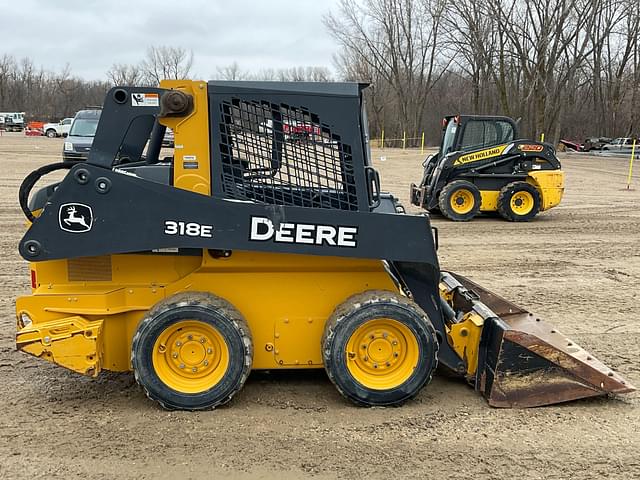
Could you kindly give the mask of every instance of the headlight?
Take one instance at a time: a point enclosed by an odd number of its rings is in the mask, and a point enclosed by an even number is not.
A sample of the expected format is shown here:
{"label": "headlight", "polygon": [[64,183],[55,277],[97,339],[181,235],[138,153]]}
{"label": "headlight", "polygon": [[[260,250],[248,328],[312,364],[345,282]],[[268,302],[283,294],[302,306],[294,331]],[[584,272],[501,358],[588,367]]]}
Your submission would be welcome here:
{"label": "headlight", "polygon": [[64,151],[73,151],[73,144],[70,142],[64,142]]}

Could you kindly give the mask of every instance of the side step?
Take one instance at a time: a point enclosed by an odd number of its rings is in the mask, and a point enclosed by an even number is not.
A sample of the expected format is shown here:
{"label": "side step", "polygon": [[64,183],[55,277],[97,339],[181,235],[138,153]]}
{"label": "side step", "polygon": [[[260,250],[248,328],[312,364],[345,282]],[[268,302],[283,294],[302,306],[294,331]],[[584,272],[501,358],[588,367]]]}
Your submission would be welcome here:
{"label": "side step", "polygon": [[[472,312],[481,331],[479,344],[477,348],[477,367],[474,372],[467,371],[467,378],[488,401],[491,406],[524,408],[559,403],[594,396],[632,392],[636,389],[622,377],[581,347],[535,315],[517,306],[460,275],[442,272],[440,287],[441,298],[449,305],[455,314],[447,324],[454,332],[456,324],[461,322]],[[462,337],[448,335],[450,342]],[[465,333],[464,337],[474,337]]]}

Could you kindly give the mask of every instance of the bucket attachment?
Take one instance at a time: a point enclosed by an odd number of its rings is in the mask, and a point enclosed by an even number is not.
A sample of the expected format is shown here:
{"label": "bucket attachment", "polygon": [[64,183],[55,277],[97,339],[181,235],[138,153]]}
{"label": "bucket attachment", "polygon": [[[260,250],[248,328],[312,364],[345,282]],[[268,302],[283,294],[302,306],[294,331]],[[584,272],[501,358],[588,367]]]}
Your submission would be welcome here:
{"label": "bucket attachment", "polygon": [[531,407],[559,403],[594,396],[632,392],[636,389],[623,378],[582,348],[535,315],[513,304],[459,275],[443,272],[441,278],[440,293],[447,322],[449,342],[467,365],[466,377],[487,400],[490,405],[496,407]]}

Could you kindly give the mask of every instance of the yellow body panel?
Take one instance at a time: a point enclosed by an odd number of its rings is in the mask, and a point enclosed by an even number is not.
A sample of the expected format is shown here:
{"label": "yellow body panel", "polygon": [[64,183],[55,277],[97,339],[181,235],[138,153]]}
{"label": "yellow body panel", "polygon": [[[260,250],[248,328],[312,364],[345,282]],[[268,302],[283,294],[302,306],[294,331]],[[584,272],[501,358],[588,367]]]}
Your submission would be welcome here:
{"label": "yellow body panel", "polygon": [[165,117],[160,119],[160,123],[174,130],[174,186],[206,195],[210,194],[211,188],[209,138],[209,119],[207,89],[207,84],[203,81],[177,80],[161,80],[160,88],[180,90],[193,96],[194,110],[185,117]]}
{"label": "yellow body panel", "polygon": [[498,206],[497,206],[499,191],[485,190],[480,190],[481,198],[481,206],[480,211],[486,212],[490,212],[497,211]]}
{"label": "yellow body panel", "polygon": [[528,175],[527,181],[538,189],[541,195],[541,211],[547,210],[559,204],[562,198],[564,191],[564,172],[561,170],[540,170],[538,171],[530,171]]}
{"label": "yellow body panel", "polygon": [[[386,270],[383,261],[374,260],[234,251],[230,257],[215,258],[206,252],[201,256],[143,254],[111,255],[112,281],[68,281],[69,260],[62,260],[32,263],[31,268],[36,272],[37,286],[31,295],[18,298],[16,305],[19,320],[24,312],[34,321],[28,328],[18,324],[17,341],[19,345],[35,331],[40,331],[47,322],[57,321],[64,322],[101,322],[102,327],[96,341],[96,354],[102,348],[102,364],[95,367],[115,371],[129,371],[131,342],[139,322],[151,307],[166,297],[182,291],[207,291],[228,300],[241,312],[249,324],[255,349],[253,369],[295,368],[322,368],[320,345],[325,322],[335,307],[354,294],[373,289],[398,292],[398,288]],[[86,357],[85,346],[79,348]]]}
{"label": "yellow body panel", "polygon": [[479,347],[484,320],[478,314],[471,312],[464,316],[461,322],[452,324],[448,327],[447,336],[447,340],[457,354],[464,362],[466,366],[468,375],[474,375],[477,369]]}
{"label": "yellow body panel", "polygon": [[[540,211],[547,210],[559,204],[563,196],[564,190],[564,172],[561,170],[542,170],[538,171],[529,171],[526,181],[537,188],[541,197]],[[480,211],[485,212],[490,212],[497,211],[499,191],[495,190],[480,190],[481,197],[482,201]]]}

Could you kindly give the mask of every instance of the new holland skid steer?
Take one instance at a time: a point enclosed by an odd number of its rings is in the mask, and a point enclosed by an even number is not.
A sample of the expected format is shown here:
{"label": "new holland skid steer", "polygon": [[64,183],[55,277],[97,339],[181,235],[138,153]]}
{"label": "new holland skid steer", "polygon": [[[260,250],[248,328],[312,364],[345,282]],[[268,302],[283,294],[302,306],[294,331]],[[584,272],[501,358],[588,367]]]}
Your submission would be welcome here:
{"label": "new holland skid steer", "polygon": [[[371,164],[361,83],[302,83],[163,81],[160,88],[118,87],[109,91],[88,161],[54,164],[37,169],[25,179],[20,190],[20,204],[31,224],[19,246],[20,254],[30,262],[32,294],[16,300],[18,349],[90,377],[105,371],[131,371],[148,396],[166,408],[196,410],[225,404],[241,389],[251,369],[324,369],[342,395],[360,405],[397,405],[416,395],[430,380],[438,363],[465,379],[495,407],[527,407],[634,390],[624,379],[537,317],[457,275],[440,270],[429,216],[407,215],[391,194],[381,193],[378,174]],[[69,169],[62,181],[30,193],[39,177],[58,169]],[[175,131],[174,157],[159,158],[165,128]],[[285,138],[283,125],[309,125],[305,139]]]}
{"label": "new holland skid steer", "polygon": [[552,145],[530,140],[518,140],[517,126],[509,117],[457,115],[443,118],[443,134],[439,152],[425,159],[423,177],[420,185],[411,184],[410,198],[412,203],[429,211],[439,211],[447,218],[456,221],[468,221],[481,212],[497,212],[508,221],[530,221],[541,211],[547,210],[559,204],[564,191],[564,175]]}

